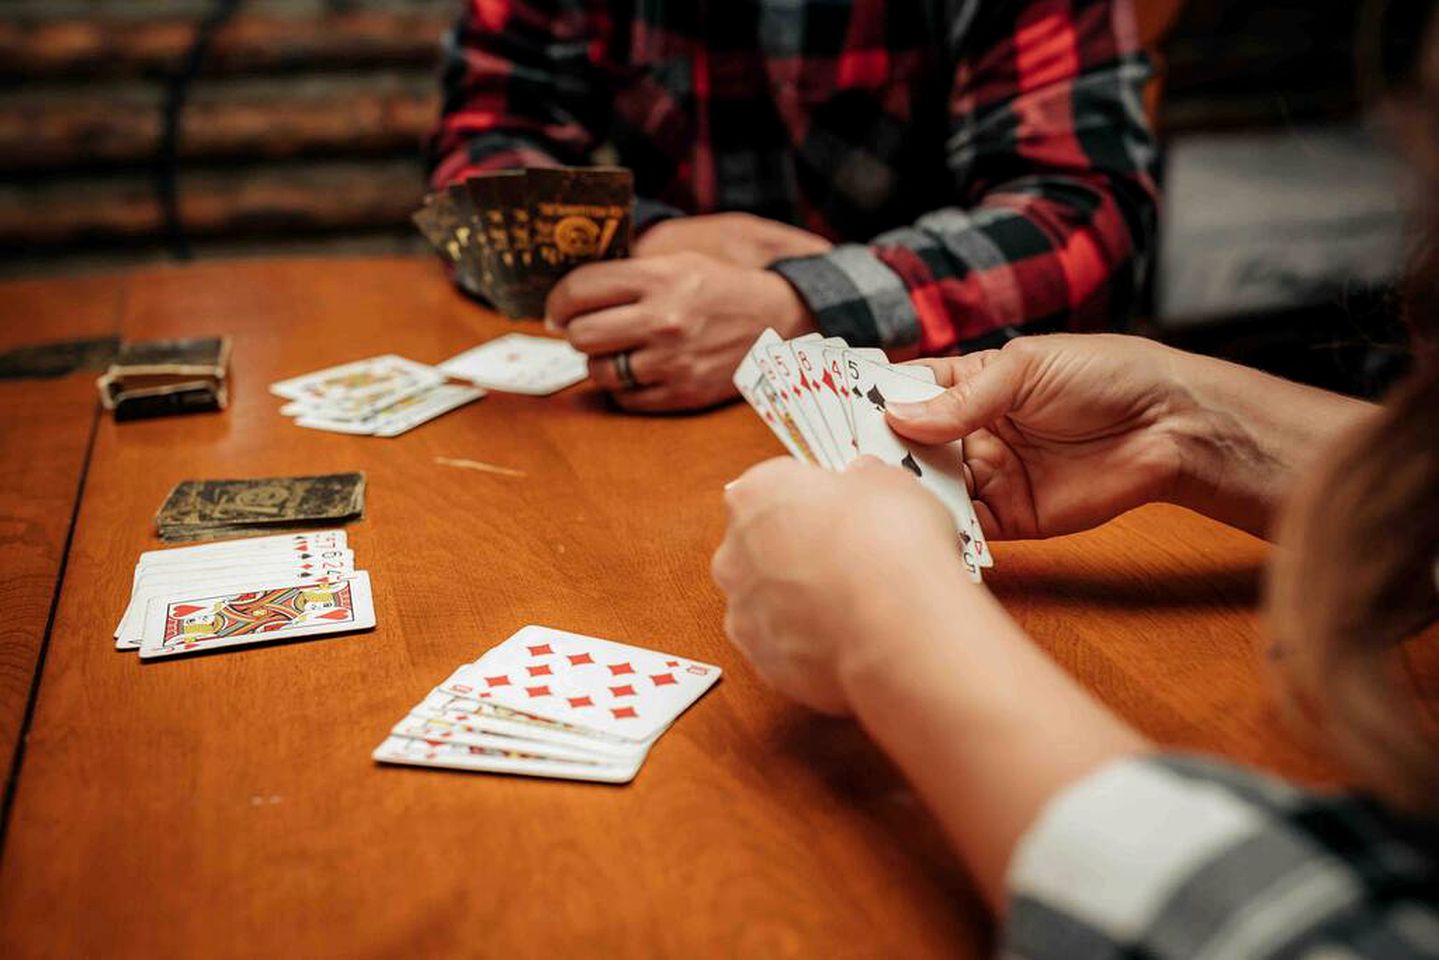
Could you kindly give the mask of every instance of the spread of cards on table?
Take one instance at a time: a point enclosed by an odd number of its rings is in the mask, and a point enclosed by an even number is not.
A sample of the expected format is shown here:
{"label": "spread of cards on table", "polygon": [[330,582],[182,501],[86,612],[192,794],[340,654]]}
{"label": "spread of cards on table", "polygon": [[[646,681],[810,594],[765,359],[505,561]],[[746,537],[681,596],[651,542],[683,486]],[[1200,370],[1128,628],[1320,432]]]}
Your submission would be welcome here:
{"label": "spread of cards on table", "polygon": [[303,427],[347,434],[395,437],[483,397],[488,390],[544,396],[576,384],[588,377],[586,356],[560,339],[511,333],[472,348],[434,367],[395,354],[371,357],[272,383],[270,392],[288,401],[280,411]]}
{"label": "spread of cards on table", "polygon": [[474,386],[448,384],[445,374],[434,367],[394,355],[384,355],[348,363],[274,383],[269,391],[289,401],[281,410],[284,415],[294,417],[298,426],[343,433],[392,437],[484,396],[484,390]]}
{"label": "spread of cards on table", "polygon": [[721,677],[720,667],[626,644],[534,625],[523,628],[473,662],[462,665],[410,710],[372,754],[380,762],[473,771],[617,783],[633,780],[653,744],[677,718]]}
{"label": "spread of cards on table", "polygon": [[863,454],[909,471],[950,510],[959,537],[963,562],[972,579],[981,579],[980,569],[994,564],[964,479],[962,441],[934,446],[918,444],[895,435],[884,418],[887,402],[923,402],[943,392],[926,366],[890,363],[879,349],[852,349],[843,339],[809,335],[786,341],[769,329],[754,344],[733,375],[736,387],[793,457],[833,470],[840,470]]}
{"label": "spread of cards on table", "polygon": [[547,294],[566,273],[583,263],[629,256],[634,204],[633,174],[625,168],[575,167],[520,169],[481,174],[425,198],[424,205],[412,218],[434,250],[455,269],[456,280],[467,289],[484,297],[506,316],[516,319],[542,317]]}
{"label": "spread of cards on table", "polygon": [[142,659],[161,658],[228,648],[366,630],[376,625],[368,572],[357,570],[344,531],[336,529],[287,534],[150,551],[141,554],[135,569],[130,600],[114,632],[116,649],[137,649]]}

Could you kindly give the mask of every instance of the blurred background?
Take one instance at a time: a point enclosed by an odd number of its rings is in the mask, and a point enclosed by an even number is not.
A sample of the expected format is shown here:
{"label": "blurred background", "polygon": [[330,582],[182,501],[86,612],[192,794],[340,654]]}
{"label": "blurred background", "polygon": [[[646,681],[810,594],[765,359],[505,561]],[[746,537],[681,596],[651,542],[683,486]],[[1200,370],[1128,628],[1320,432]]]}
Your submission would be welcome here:
{"label": "blurred background", "polygon": [[[438,111],[438,48],[461,0],[0,0],[0,277],[66,275],[190,258],[424,252],[408,218],[425,190],[421,143]],[[1230,357],[1307,381],[1366,395],[1381,389],[1404,367],[1391,287],[1406,258],[1402,172],[1366,118],[1356,53],[1363,37],[1361,4],[1320,0],[1137,0],[1142,28],[1162,68],[1151,104],[1165,147],[1165,217],[1151,295],[1136,328],[1191,349]]]}

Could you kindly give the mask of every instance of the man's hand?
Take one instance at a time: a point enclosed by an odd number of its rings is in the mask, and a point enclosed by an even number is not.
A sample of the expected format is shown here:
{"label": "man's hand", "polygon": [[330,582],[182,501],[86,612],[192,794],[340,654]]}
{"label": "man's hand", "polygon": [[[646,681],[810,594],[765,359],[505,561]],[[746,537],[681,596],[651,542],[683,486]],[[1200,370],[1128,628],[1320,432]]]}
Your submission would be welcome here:
{"label": "man's hand", "polygon": [[833,246],[828,240],[800,228],[745,213],[719,213],[661,221],[644,232],[634,245],[634,256],[640,258],[653,257],[685,252],[700,253],[736,266],[763,268],[781,259],[821,254],[829,251]]}
{"label": "man's hand", "polygon": [[[703,409],[735,396],[731,377],[746,351],[764,328],[773,327],[787,339],[814,328],[807,309],[789,283],[776,273],[756,268],[741,268],[704,254],[686,253],[588,264],[568,274],[549,295],[546,323],[563,331],[574,347],[590,356],[590,377],[627,410],[644,412]],[[629,353],[629,368],[638,386],[629,390],[620,380],[614,355]]]}

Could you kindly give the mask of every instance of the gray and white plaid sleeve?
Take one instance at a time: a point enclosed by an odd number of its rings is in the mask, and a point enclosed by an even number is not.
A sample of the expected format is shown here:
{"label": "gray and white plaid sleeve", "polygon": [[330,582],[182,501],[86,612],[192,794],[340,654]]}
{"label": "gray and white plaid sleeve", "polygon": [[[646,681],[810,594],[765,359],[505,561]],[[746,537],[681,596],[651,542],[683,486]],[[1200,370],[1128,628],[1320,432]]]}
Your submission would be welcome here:
{"label": "gray and white plaid sleeve", "polygon": [[1302,958],[1326,960],[1439,958],[1439,824],[1402,817],[1361,796],[1311,793],[1231,766],[1191,757],[1167,756],[1114,763],[1073,786],[1054,799],[1017,848],[1009,873],[1010,907],[998,954],[1007,960],[1166,960]]}

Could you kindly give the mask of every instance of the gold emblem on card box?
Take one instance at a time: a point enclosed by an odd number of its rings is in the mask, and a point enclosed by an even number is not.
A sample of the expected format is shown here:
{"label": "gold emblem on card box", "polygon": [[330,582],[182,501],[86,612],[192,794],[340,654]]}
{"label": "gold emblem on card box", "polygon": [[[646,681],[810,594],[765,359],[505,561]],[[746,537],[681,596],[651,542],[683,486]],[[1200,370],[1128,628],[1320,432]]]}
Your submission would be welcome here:
{"label": "gold emblem on card box", "polygon": [[599,251],[601,229],[591,218],[579,216],[570,216],[559,220],[554,229],[555,244],[562,255],[569,257],[582,258],[594,257]]}

